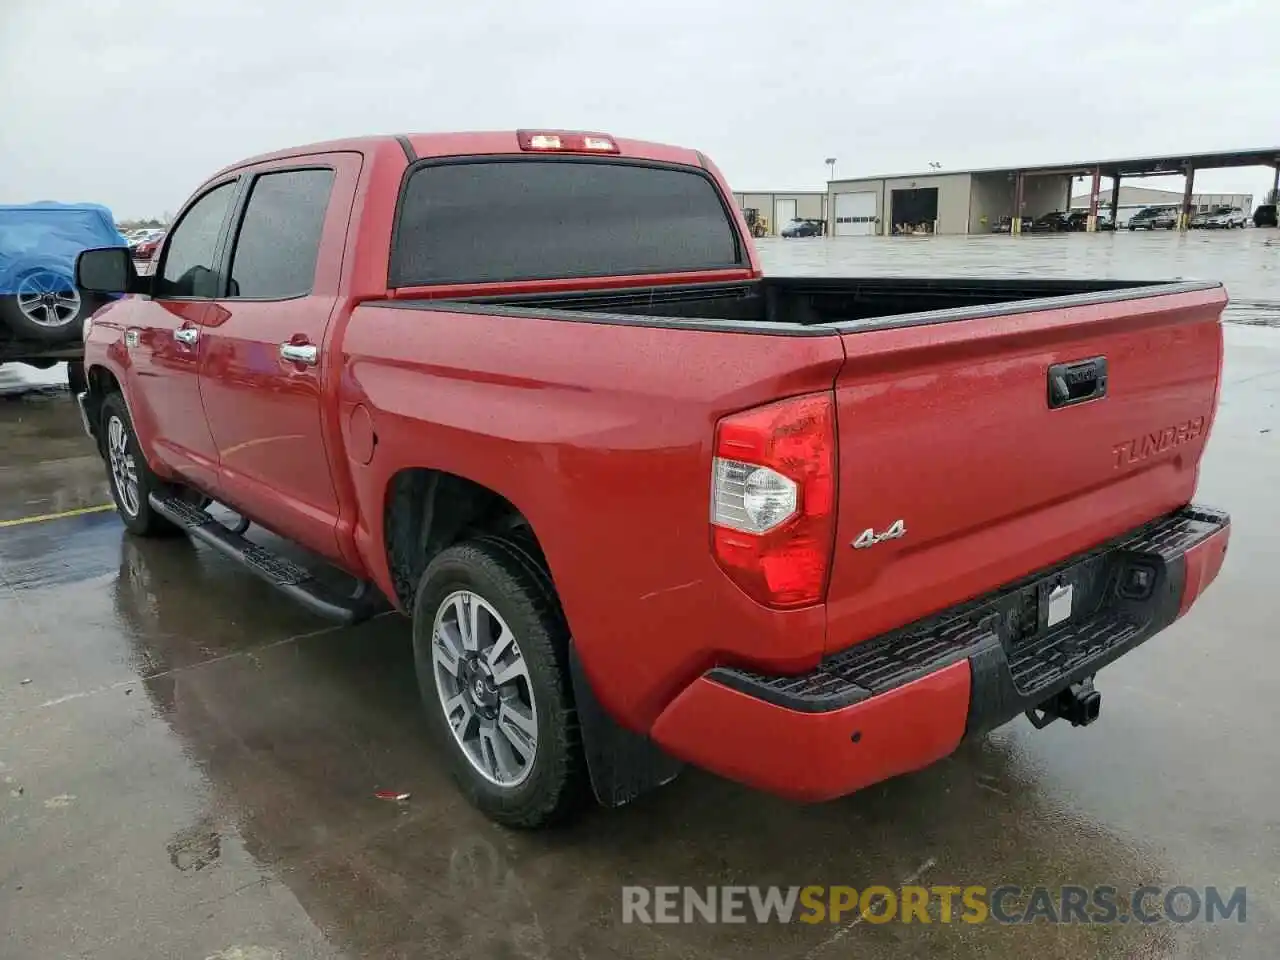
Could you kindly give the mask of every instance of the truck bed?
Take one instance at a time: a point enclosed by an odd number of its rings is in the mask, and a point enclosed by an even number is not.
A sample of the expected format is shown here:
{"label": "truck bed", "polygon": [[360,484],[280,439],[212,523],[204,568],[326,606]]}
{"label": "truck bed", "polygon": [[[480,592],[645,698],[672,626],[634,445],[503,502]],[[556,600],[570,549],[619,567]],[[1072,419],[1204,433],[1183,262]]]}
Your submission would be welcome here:
{"label": "truck bed", "polygon": [[452,300],[404,300],[397,303],[422,308],[540,316],[563,319],[705,328],[710,321],[744,332],[787,334],[830,334],[836,328],[880,329],[924,325],[1056,308],[1101,304],[1217,288],[1219,283],[1194,281],[1143,281],[1036,278],[830,278],[772,277],[742,283],[675,285],[565,293],[533,293]]}
{"label": "truck bed", "polygon": [[[757,390],[780,397],[822,387],[833,390],[839,448],[836,537],[826,604],[826,649],[833,652],[1001,587],[1190,503],[1214,411],[1221,359],[1220,316],[1227,297],[1218,283],[1033,279],[767,278],[734,283],[508,295],[488,298],[387,301],[367,305],[434,313],[414,324],[388,317],[361,330],[357,355],[383,339],[400,344],[400,357],[421,337],[423,357],[440,381],[473,380],[481,367],[486,381],[537,384],[539,420],[624,449],[658,423],[687,418],[709,435],[716,418],[759,402]],[[790,360],[804,375],[775,372],[750,385],[765,358]],[[688,523],[706,510],[705,498],[689,509]],[[791,341],[768,345],[744,333]],[[476,324],[459,326],[457,314],[472,314]],[[608,427],[583,425],[598,415]],[[563,409],[551,396],[564,392]]]}

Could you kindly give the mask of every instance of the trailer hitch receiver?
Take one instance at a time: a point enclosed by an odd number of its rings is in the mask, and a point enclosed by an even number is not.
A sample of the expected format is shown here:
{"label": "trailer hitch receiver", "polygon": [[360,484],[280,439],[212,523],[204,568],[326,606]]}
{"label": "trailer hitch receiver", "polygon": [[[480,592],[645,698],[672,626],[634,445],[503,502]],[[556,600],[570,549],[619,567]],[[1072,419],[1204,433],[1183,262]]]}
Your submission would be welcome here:
{"label": "trailer hitch receiver", "polygon": [[1042,729],[1059,717],[1068,720],[1072,726],[1087,726],[1099,717],[1101,705],[1101,694],[1094,688],[1093,678],[1089,677],[1068,687],[1035,708],[1026,711],[1026,716],[1036,729]]}

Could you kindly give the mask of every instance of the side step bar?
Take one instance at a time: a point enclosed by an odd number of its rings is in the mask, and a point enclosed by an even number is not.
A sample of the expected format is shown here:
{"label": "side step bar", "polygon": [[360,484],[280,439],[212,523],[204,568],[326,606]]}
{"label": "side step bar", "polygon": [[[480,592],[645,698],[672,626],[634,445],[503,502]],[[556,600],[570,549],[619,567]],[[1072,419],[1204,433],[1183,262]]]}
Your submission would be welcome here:
{"label": "side step bar", "polygon": [[349,597],[344,597],[319,582],[304,568],[250,541],[221,523],[207,511],[175,496],[162,496],[154,493],[149,496],[149,504],[155,511],[191,536],[236,561],[317,615],[342,623],[353,624],[367,619],[387,608],[385,602],[371,584],[361,583]]}

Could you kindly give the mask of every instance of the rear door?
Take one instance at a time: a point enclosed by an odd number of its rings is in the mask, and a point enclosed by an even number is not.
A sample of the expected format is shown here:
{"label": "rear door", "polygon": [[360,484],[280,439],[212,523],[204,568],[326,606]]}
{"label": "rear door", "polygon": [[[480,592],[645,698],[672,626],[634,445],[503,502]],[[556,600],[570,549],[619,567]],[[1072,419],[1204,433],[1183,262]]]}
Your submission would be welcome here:
{"label": "rear door", "polygon": [[162,249],[152,285],[152,296],[133,301],[125,336],[133,375],[130,403],[133,415],[147,425],[152,457],[209,494],[217,494],[217,452],[200,399],[198,375],[209,308],[220,283],[216,257],[225,234],[238,183],[234,177],[211,186],[195,197],[180,215]]}
{"label": "rear door", "polygon": [[1222,344],[1219,320],[1226,294],[1217,289],[1033,312],[842,334],[848,356],[836,383],[839,442],[838,530],[828,597],[828,648],[836,650],[1008,584],[1190,502],[1215,403]]}
{"label": "rear door", "polygon": [[328,358],[324,352],[325,337],[336,305],[347,230],[362,158],[357,154],[345,153],[279,161],[246,171],[246,187],[236,212],[228,251],[226,289],[211,305],[201,373],[201,395],[218,452],[219,479],[225,501],[274,531],[326,556],[340,558],[335,531],[340,508],[331,471],[329,427],[323,416]]}

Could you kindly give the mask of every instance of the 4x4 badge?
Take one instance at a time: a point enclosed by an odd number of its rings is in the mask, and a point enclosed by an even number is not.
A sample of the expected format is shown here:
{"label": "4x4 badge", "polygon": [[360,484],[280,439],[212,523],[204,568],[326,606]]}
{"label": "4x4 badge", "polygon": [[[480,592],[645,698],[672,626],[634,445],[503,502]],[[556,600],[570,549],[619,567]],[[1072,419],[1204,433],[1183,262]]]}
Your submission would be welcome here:
{"label": "4x4 badge", "polygon": [[877,533],[871,528],[865,529],[851,545],[856,549],[866,549],[883,541],[901,538],[907,533],[904,521],[900,519],[894,522],[888,529],[881,533]]}

